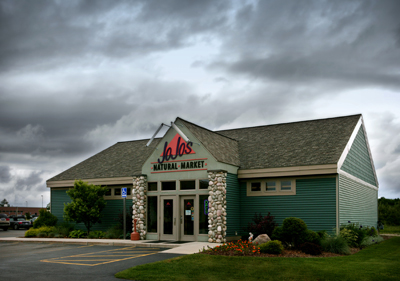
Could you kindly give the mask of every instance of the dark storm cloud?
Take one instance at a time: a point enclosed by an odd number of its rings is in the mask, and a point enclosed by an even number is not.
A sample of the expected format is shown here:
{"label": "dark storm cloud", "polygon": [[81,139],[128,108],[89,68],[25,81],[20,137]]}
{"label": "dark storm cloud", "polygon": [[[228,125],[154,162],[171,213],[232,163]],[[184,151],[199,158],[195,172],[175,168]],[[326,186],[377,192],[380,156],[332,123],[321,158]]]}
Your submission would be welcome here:
{"label": "dark storm cloud", "polygon": [[78,1],[37,1],[0,1],[0,60],[1,70],[23,70],[31,67],[44,69],[56,66],[61,63],[66,64],[80,63],[88,59],[102,60],[108,57],[120,57],[125,59],[130,56],[142,56],[151,52],[166,50],[178,47],[189,43],[189,38],[225,23],[226,17],[221,11],[227,10],[229,3],[222,1]]}
{"label": "dark storm cloud", "polygon": [[6,183],[10,182],[11,178],[10,167],[8,166],[0,166],[0,183]]}
{"label": "dark storm cloud", "polygon": [[32,191],[32,189],[37,189],[39,184],[43,184],[43,180],[41,176],[43,172],[33,171],[28,176],[24,177],[18,177],[16,181],[16,187],[17,187],[19,191]]}
{"label": "dark storm cloud", "polygon": [[396,89],[400,89],[400,81],[398,71],[400,64],[400,49],[397,44],[399,36],[400,18],[398,14],[400,7],[400,1],[260,1],[255,5],[248,5],[237,11],[235,24],[231,32],[226,33],[226,46],[218,59],[211,66],[220,67],[234,74],[243,75],[277,83],[295,83],[295,85],[304,85],[325,81],[336,82],[335,87],[374,86]]}

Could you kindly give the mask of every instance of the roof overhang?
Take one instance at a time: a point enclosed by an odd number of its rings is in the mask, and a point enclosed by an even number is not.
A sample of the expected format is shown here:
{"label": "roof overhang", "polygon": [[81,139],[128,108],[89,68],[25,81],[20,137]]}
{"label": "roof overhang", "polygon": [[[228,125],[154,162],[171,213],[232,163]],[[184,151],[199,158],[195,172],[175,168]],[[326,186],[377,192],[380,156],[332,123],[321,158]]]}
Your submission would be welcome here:
{"label": "roof overhang", "polygon": [[320,175],[327,174],[337,174],[337,164],[327,164],[325,165],[320,165],[300,166],[292,167],[270,168],[260,169],[242,170],[238,170],[238,178],[256,178],[275,177],[298,176]]}
{"label": "roof overhang", "polygon": [[[133,178],[131,177],[120,177],[118,178],[106,178],[86,179],[81,179],[85,182],[88,182],[89,184],[100,185],[110,185],[129,184],[133,184]],[[74,184],[75,180],[64,180],[62,181],[47,181],[47,187],[51,188],[54,187],[70,187],[74,186]]]}

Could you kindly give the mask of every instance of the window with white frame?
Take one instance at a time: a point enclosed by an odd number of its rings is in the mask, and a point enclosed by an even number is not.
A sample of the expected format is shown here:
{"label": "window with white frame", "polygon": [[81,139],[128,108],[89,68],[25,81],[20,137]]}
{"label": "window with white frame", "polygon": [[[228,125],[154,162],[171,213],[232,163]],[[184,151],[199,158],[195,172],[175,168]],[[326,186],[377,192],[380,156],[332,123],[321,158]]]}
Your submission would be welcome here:
{"label": "window with white frame", "polygon": [[264,196],[285,195],[296,195],[296,179],[258,179],[256,180],[251,180],[247,181],[247,196]]}

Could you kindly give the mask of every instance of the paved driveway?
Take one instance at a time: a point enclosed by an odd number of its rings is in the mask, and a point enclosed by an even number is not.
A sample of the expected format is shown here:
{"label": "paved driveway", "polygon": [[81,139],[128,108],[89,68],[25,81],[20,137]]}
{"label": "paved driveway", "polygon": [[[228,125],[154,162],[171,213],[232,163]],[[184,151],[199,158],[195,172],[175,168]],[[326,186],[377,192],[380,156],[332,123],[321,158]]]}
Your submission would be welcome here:
{"label": "paved driveway", "polygon": [[10,230],[5,231],[1,229],[0,230],[0,238],[11,237],[24,237],[25,233],[28,230],[24,229],[14,230],[8,229]]}
{"label": "paved driveway", "polygon": [[180,256],[180,254],[175,254],[159,253],[165,249],[145,247],[127,246],[114,246],[92,245],[83,246],[70,244],[47,243],[0,242],[0,276],[2,280],[72,280],[76,281],[83,280],[121,280],[114,277],[114,274],[118,272],[136,265],[148,263]]}

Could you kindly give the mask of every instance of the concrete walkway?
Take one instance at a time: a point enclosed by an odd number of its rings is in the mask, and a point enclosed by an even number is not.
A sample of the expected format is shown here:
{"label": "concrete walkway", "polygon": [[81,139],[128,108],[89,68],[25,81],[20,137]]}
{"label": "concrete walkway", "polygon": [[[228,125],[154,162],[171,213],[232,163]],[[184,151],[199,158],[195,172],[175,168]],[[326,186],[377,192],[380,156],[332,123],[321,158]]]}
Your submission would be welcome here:
{"label": "concrete walkway", "polygon": [[124,246],[131,246],[135,245],[138,247],[167,248],[160,253],[183,254],[189,254],[198,253],[201,249],[210,247],[211,248],[222,244],[217,243],[197,242],[189,242],[181,244],[169,243],[167,242],[159,243],[155,240],[140,240],[136,241],[115,239],[87,239],[83,238],[79,239],[65,238],[26,238],[8,237],[0,238],[0,242],[15,242],[38,243],[58,243],[67,244],[90,245],[101,245]]}

